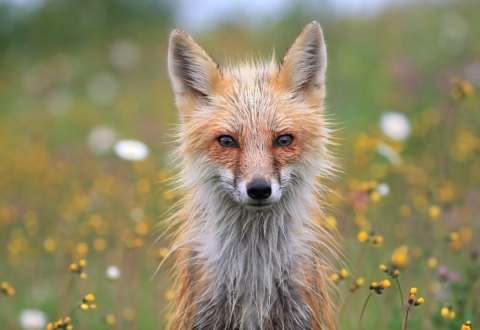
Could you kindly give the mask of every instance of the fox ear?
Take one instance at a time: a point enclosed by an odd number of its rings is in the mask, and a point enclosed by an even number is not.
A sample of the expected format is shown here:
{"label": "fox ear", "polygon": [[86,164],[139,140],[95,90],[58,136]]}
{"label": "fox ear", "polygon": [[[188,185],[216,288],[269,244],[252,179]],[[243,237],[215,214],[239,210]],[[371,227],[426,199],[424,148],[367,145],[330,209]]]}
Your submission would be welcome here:
{"label": "fox ear", "polygon": [[312,92],[322,99],[324,97],[325,89],[325,77],[327,62],[326,46],[325,45],[322,30],[318,22],[314,21],[306,26],[283,58],[279,71],[279,82],[285,87],[297,93],[304,92],[310,94]]}
{"label": "fox ear", "polygon": [[171,34],[169,42],[168,59],[168,68],[174,91],[177,94],[183,94],[187,92],[192,92],[198,95],[209,95],[221,78],[220,72],[216,63],[210,57],[188,34],[181,30],[174,30]]}

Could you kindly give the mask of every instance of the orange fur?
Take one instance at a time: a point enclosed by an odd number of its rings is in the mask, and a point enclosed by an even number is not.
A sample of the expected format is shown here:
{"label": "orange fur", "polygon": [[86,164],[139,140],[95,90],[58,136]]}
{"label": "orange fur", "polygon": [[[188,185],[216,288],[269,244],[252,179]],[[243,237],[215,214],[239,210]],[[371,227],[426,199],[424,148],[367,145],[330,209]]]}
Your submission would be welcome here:
{"label": "orange fur", "polygon": [[[286,55],[278,68],[273,61],[266,64],[248,64],[235,68],[220,69],[210,57],[183,31],[174,31],[170,39],[169,68],[182,123],[178,134],[180,142],[177,155],[181,161],[179,190],[184,193],[169,221],[176,233],[172,249],[176,251],[176,312],[169,325],[168,330],[185,330],[208,329],[197,324],[208,324],[206,309],[216,308],[215,319],[215,329],[233,330],[241,324],[248,330],[273,330],[284,326],[284,318],[291,323],[303,318],[310,320],[308,330],[334,330],[333,313],[330,306],[324,277],[327,266],[317,250],[334,243],[330,234],[315,224],[314,219],[323,213],[317,191],[324,189],[315,178],[330,175],[332,164],[331,157],[326,146],[329,142],[329,130],[324,115],[326,53],[320,26],[315,21],[305,28]],[[271,211],[260,213],[246,208],[240,185],[244,185],[259,177],[278,186]],[[245,283],[245,301],[254,300],[253,306],[237,305],[236,297],[237,273],[258,276]],[[234,228],[242,233],[236,242],[238,247],[221,258],[232,258],[231,274],[217,273],[216,265],[228,264],[228,259],[216,260],[217,254],[228,249],[234,240]],[[232,282],[220,283],[233,291],[228,301],[233,307],[221,306],[222,299],[213,288],[218,282],[226,279]],[[293,136],[295,142],[283,148],[275,144],[276,138],[286,134]],[[236,148],[227,148],[219,144],[218,137],[229,135],[236,143]],[[252,263],[257,262],[266,269],[265,273],[255,273],[257,269],[240,257],[248,253]],[[280,312],[270,309],[269,303],[284,304],[292,304]],[[278,246],[283,264],[277,265],[277,256],[270,257]],[[251,282],[258,282],[264,287],[255,292],[256,287]],[[248,224],[256,229],[244,235]],[[298,295],[298,301],[289,301],[291,295]],[[285,286],[275,291],[275,282]],[[268,225],[279,233],[267,231]],[[259,221],[266,221],[263,227],[258,226]],[[262,242],[266,251],[259,251]],[[291,181],[295,183],[292,188],[287,188]],[[284,240],[280,244],[278,236]],[[267,273],[271,266],[272,274]]]}

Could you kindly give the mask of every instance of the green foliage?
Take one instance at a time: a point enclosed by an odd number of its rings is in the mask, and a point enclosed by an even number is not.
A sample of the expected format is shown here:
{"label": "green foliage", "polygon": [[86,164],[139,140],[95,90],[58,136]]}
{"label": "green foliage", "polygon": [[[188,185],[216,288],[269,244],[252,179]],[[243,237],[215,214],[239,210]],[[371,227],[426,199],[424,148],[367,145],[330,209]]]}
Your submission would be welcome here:
{"label": "green foliage", "polygon": [[[102,0],[50,1],[33,12],[20,12],[4,4],[0,6],[0,258],[0,282],[6,280],[17,290],[14,296],[0,295],[0,329],[15,329],[20,311],[27,308],[39,308],[52,320],[66,317],[75,304],[91,291],[96,297],[97,311],[76,311],[73,323],[76,329],[108,329],[114,315],[118,328],[163,329],[169,316],[171,259],[153,276],[168,253],[169,238],[162,235],[162,219],[177,197],[165,181],[174,175],[168,152],[171,148],[169,135],[178,120],[166,68],[167,37],[174,24],[175,6],[163,2]],[[333,295],[334,304],[344,311],[339,321],[342,329],[356,329],[362,306],[369,292],[367,284],[349,294],[349,284],[361,276],[368,283],[391,278],[377,268],[382,263],[400,271],[399,283],[405,298],[413,285],[425,298],[425,303],[410,310],[409,329],[459,329],[468,318],[480,325],[480,267],[478,256],[480,173],[480,117],[479,106],[480,6],[474,1],[437,6],[418,4],[395,8],[371,18],[335,17],[324,12],[321,18],[301,6],[255,30],[230,25],[219,27],[195,39],[223,65],[226,58],[237,60],[237,54],[260,51],[266,58],[274,47],[279,59],[309,19],[319,19],[324,29],[329,55],[327,110],[336,126],[338,163],[343,173],[329,185],[334,193],[325,197],[332,206],[325,226],[340,233],[342,247],[351,263],[348,277],[336,284],[342,297]],[[102,126],[114,130],[117,139],[132,138],[145,142],[151,154],[145,161],[128,162],[117,157],[111,149],[97,155],[87,141],[93,129]],[[400,329],[404,317],[395,282],[381,295],[373,296],[366,309],[362,325],[366,328]],[[388,137],[379,128],[380,117],[388,110],[403,113],[412,127],[410,137],[402,142]],[[69,271],[69,264],[85,257],[88,261],[85,281]],[[104,274],[110,264],[120,267],[121,278],[112,282]],[[385,146],[402,161],[394,164],[378,151],[380,145]],[[441,317],[443,307],[449,307],[456,317]],[[390,192],[384,196],[380,194],[382,182],[388,184]],[[449,268],[445,279],[439,276],[442,264]],[[364,230],[366,242],[357,241],[357,234]]]}

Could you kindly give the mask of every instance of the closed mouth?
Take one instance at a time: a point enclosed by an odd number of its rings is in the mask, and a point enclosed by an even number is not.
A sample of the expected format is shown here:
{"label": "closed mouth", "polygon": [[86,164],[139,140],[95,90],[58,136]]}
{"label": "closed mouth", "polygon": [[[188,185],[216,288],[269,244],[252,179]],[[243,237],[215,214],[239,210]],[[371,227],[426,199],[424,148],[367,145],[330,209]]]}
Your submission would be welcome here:
{"label": "closed mouth", "polygon": [[264,204],[258,203],[247,203],[249,204],[245,204],[245,205],[247,209],[259,211],[269,209],[272,205],[274,203],[262,203]]}

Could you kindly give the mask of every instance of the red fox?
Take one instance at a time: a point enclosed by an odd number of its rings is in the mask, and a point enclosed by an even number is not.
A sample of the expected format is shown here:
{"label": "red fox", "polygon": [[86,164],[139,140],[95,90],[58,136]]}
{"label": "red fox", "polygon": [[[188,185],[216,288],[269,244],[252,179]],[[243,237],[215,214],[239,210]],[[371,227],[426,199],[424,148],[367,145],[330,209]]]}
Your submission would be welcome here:
{"label": "red fox", "polygon": [[329,151],[330,131],[323,109],[327,55],[321,26],[314,21],[306,26],[278,65],[273,58],[265,63],[254,61],[222,69],[189,35],[180,30],[173,31],[169,40],[168,67],[181,119],[178,135],[178,157],[180,161],[179,188],[184,194],[170,220],[177,227],[173,249],[176,254],[177,285],[176,298],[176,311],[169,325],[169,330],[329,330],[334,328],[333,313],[327,291],[325,249],[333,241],[328,231],[317,224],[323,214],[320,193],[324,188],[319,179],[332,175],[334,162]]}

